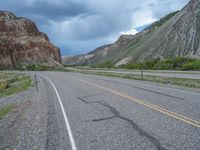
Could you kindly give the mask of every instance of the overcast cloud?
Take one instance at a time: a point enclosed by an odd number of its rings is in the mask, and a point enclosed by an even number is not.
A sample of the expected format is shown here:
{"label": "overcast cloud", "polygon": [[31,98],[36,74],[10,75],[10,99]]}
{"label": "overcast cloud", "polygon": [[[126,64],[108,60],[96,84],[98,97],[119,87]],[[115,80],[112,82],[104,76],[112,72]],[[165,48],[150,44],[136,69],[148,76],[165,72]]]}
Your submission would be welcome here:
{"label": "overcast cloud", "polygon": [[145,26],[159,19],[165,15],[169,13],[180,9],[187,4],[189,0],[19,0],[21,1],[13,0],[1,0],[0,5],[0,10],[6,10],[10,11],[14,13],[18,16],[26,17],[35,21],[41,31],[47,33],[51,41],[61,49],[63,55],[71,55],[85,53],[94,49],[99,46],[110,43],[114,42],[118,38],[120,34],[127,34],[131,33],[134,34]]}

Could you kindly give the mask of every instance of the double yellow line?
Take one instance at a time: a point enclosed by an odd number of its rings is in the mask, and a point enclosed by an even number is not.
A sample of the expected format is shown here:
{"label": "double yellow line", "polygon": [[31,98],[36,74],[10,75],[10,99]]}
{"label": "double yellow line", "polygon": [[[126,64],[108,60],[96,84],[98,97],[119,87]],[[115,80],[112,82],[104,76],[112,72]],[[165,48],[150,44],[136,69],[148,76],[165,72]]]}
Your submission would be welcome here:
{"label": "double yellow line", "polygon": [[79,81],[81,81],[89,85],[91,85],[98,88],[102,89],[109,92],[113,94],[127,99],[133,101],[146,107],[157,111],[169,116],[176,119],[186,123],[194,126],[200,128],[200,122],[194,120],[184,116],[180,115],[176,113],[163,108],[153,104],[146,102],[142,100],[126,94],[110,89],[96,84],[85,80],[79,79]]}

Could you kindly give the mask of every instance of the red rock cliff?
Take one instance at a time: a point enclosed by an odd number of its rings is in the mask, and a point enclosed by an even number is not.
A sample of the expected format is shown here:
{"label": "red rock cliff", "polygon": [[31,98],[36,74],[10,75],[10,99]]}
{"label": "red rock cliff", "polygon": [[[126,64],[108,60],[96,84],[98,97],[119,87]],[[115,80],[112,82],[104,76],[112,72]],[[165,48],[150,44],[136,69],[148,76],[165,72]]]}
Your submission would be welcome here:
{"label": "red rock cliff", "polygon": [[16,17],[15,15],[9,12],[1,11],[0,12],[0,66],[5,66],[11,68],[18,66],[16,65],[31,64],[44,64],[50,66],[57,66],[61,64],[61,59],[60,50],[52,44],[50,43],[48,38],[47,35],[39,31],[37,27],[33,21],[23,18]]}

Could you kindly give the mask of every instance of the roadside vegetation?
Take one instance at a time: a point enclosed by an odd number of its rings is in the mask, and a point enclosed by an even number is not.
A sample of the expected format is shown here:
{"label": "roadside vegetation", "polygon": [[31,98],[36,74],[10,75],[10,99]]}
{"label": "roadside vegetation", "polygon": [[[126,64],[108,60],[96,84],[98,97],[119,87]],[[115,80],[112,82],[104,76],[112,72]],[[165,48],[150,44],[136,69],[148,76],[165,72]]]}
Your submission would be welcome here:
{"label": "roadside vegetation", "polygon": [[92,68],[115,68],[113,63],[110,61],[105,61],[107,62],[100,63],[93,65],[89,66]]}
{"label": "roadside vegetation", "polygon": [[0,70],[11,70],[15,69],[13,70],[24,71],[65,71],[67,70],[63,67],[62,66],[58,67],[49,66],[41,64],[30,64],[28,65],[17,65],[16,67],[12,68],[7,68],[4,66],[0,66]]}
{"label": "roadside vegetation", "polygon": [[8,96],[14,93],[18,93],[27,89],[31,86],[31,81],[30,77],[20,73],[14,73],[8,72],[10,73],[0,72],[0,98]]}
{"label": "roadside vegetation", "polygon": [[[188,72],[188,70],[192,70],[196,71],[200,70],[200,60],[198,59],[183,57],[177,57],[175,58],[171,58],[162,60],[158,59],[153,59],[153,60],[136,63],[132,63],[120,66],[121,67],[115,67],[113,63],[110,61],[97,64],[91,66],[83,67],[76,67],[78,66],[70,67],[50,67],[43,65],[35,65],[17,66],[16,70],[25,71],[52,71],[75,72],[87,74],[101,75],[106,76],[125,78],[137,80],[140,80],[166,84],[176,85],[189,87],[200,88],[200,79],[187,79],[171,77],[164,77],[156,76],[144,75],[142,79],[140,75],[132,74],[124,74],[107,72],[102,70],[102,68],[106,68],[111,69],[113,68],[118,69],[136,69],[140,70],[142,69],[151,71],[152,70],[181,70],[179,71],[185,70],[184,74],[185,73],[190,73],[192,74],[194,72]],[[31,82],[30,78],[24,75],[8,74],[4,74],[0,72],[0,98],[4,96],[11,95],[12,93],[16,93],[26,89],[30,86]]]}
{"label": "roadside vegetation", "polygon": [[73,69],[73,68],[69,71],[74,72],[76,72],[86,74],[99,75],[103,76],[116,77],[129,79],[138,80],[153,82],[157,83],[166,84],[182,86],[194,88],[200,88],[200,79],[187,79],[183,78],[169,77],[153,76],[149,75],[143,75],[141,78],[141,75],[131,74],[122,74],[118,73],[104,72],[100,70],[99,71],[97,70],[93,71],[95,70],[79,69]]}
{"label": "roadside vegetation", "polygon": [[6,105],[8,106],[0,107],[0,120],[8,113],[12,110],[14,106],[10,105]]}
{"label": "roadside vegetation", "polygon": [[36,64],[33,64],[29,65],[19,65],[14,69],[21,71],[64,71],[67,70],[63,67],[51,67],[46,65]]}
{"label": "roadside vegetation", "polygon": [[[116,68],[129,69],[137,69],[154,70],[200,70],[200,60],[198,59],[183,57],[177,57],[175,58],[170,58],[162,60],[160,59],[155,59],[147,61],[133,63],[122,65]],[[105,62],[101,63],[94,65],[90,66],[93,68],[115,68],[113,63],[111,62]]]}
{"label": "roadside vegetation", "polygon": [[133,75],[123,74],[107,73],[98,73],[98,75],[104,75],[112,77],[119,77],[124,78],[137,80],[141,80],[146,81],[159,83],[164,84],[168,84],[181,86],[197,88],[200,88],[200,78],[199,80],[197,79],[187,79],[171,77],[166,77],[154,76],[144,75],[142,79],[140,75]]}

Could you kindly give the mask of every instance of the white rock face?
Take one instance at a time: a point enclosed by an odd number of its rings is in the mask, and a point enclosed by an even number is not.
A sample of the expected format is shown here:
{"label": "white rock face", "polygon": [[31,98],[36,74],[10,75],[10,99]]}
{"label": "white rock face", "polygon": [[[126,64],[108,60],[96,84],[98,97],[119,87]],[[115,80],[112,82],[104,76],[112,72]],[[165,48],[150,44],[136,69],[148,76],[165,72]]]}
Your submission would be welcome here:
{"label": "white rock face", "polygon": [[95,55],[93,54],[90,54],[82,56],[82,59],[89,59],[93,57]]}
{"label": "white rock face", "polygon": [[118,66],[126,64],[130,61],[131,61],[132,57],[126,57],[128,58],[124,58],[118,62],[117,63],[115,66],[115,67],[119,67]]}

